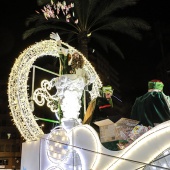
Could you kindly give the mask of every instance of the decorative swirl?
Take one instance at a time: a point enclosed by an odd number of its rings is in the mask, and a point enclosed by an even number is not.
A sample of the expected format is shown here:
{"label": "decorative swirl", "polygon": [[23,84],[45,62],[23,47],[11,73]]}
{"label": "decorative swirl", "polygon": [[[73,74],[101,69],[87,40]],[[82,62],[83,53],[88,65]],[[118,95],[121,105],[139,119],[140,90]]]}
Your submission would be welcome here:
{"label": "decorative swirl", "polygon": [[43,106],[45,103],[46,100],[47,102],[47,107],[49,107],[52,112],[57,112],[57,110],[58,96],[56,95],[52,95],[46,90],[51,90],[52,86],[53,87],[52,83],[47,80],[43,80],[41,83],[41,88],[39,88],[35,90],[33,95],[33,99],[39,106]]}

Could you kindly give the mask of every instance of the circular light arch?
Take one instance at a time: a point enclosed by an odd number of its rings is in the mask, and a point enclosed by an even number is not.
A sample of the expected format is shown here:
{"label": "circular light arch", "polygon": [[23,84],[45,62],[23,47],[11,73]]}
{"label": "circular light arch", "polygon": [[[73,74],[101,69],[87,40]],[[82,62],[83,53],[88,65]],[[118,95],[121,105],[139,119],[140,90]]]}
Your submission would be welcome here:
{"label": "circular light arch", "polygon": [[90,91],[91,99],[93,99],[98,96],[99,96],[99,88],[103,87],[102,86],[102,83],[98,75],[93,67],[83,54],[78,51],[73,47],[61,41],[61,42],[60,46],[57,41],[53,40],[49,39],[51,40],[46,40],[38,42],[30,46],[21,53],[14,63],[9,76],[8,85],[8,97],[9,107],[11,111],[11,115],[13,118],[14,123],[18,129],[24,139],[27,141],[37,140],[40,135],[44,134],[44,133],[37,123],[33,115],[28,98],[29,98],[28,91],[28,78],[31,67],[32,68],[33,64],[38,58],[49,55],[55,57],[59,57],[59,54],[63,54],[67,48],[68,52],[72,54],[72,53],[76,52],[83,56],[84,61],[85,59],[85,64],[83,68],[86,72],[89,78],[90,77],[96,77],[94,82],[93,84],[92,91]]}

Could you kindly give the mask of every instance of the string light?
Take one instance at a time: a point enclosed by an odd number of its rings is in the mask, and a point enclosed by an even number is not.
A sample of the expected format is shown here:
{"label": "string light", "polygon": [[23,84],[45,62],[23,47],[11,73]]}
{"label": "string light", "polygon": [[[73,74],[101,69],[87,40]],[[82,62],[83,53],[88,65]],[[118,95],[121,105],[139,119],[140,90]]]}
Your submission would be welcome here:
{"label": "string light", "polygon": [[[130,169],[135,169],[141,165],[145,166],[154,167],[152,168],[153,170],[156,166],[157,168],[168,169],[164,166],[163,168],[161,165],[147,162],[151,159],[152,161],[152,155],[154,156],[156,155],[163,150],[168,147],[169,140],[168,140],[163,144],[167,144],[161,148],[154,148],[154,152],[149,150],[148,149],[146,154],[149,156],[145,158],[140,160],[141,156],[142,156],[140,150],[146,150],[145,145],[144,143],[148,143],[150,140],[157,143],[157,142],[160,143],[161,139],[156,140],[153,136],[157,136],[157,135],[162,137],[166,136],[168,130],[169,131],[170,126],[169,125],[167,121],[159,126],[154,128],[147,132],[142,136],[135,142],[131,144],[128,148],[117,152],[111,151],[106,151],[101,144],[97,134],[94,130],[93,128],[88,125],[79,126],[74,128],[72,134],[74,134],[70,139],[74,140],[74,144],[70,143],[70,142],[67,144],[61,141],[59,141],[55,139],[55,142],[65,146],[67,148],[73,148],[77,152],[80,157],[82,162],[82,166],[87,168],[89,166],[88,161],[87,154],[89,158],[90,155],[92,155],[88,153],[94,153],[94,154],[93,158],[89,160],[93,160],[93,164],[90,164],[92,169],[124,169],[124,168],[129,166],[130,163],[131,167]],[[86,145],[86,142],[81,141],[81,143],[75,141],[79,140],[78,141],[84,136],[88,138],[88,143],[90,143],[90,145]],[[132,159],[131,155],[135,154],[135,159]],[[63,135],[61,134],[64,134],[59,132],[58,134]],[[168,152],[164,151],[165,155]],[[123,167],[120,167],[120,162]],[[147,154],[149,151],[152,153],[148,154]],[[68,152],[66,152],[67,156]],[[109,166],[109,162],[111,163]]]}
{"label": "string light", "polygon": [[92,91],[90,91],[91,99],[93,99],[100,95],[98,89],[102,87],[102,83],[98,75],[93,67],[87,59],[78,51],[74,48],[63,42],[61,42],[61,46],[58,45],[57,41],[53,40],[43,40],[45,41],[38,42],[30,46],[22,52],[16,60],[12,68],[9,76],[8,85],[8,96],[9,108],[10,108],[14,123],[23,137],[27,141],[37,140],[39,135],[45,134],[44,133],[37,123],[32,112],[32,109],[30,108],[30,104],[28,100],[29,96],[28,95],[28,84],[27,86],[29,72],[33,65],[36,60],[41,57],[46,56],[59,57],[59,54],[70,52],[68,53],[72,54],[76,52],[83,56],[84,61],[85,59],[85,64],[83,69],[85,70],[89,78],[95,76],[96,78],[93,84]]}
{"label": "string light", "polygon": [[[102,169],[109,169],[107,163],[103,162],[104,158],[107,157],[107,159],[112,158],[111,161],[113,166],[110,167],[110,169],[122,169],[117,165],[112,163],[117,162],[117,160],[121,160],[121,163],[127,165],[125,164],[131,163],[134,165],[132,169],[137,169],[136,166],[139,167],[139,165],[143,165],[143,167],[148,166],[153,169],[156,168],[168,169],[168,167],[162,166],[158,164],[154,164],[154,162],[160,160],[158,159],[150,163],[148,163],[145,159],[145,163],[144,161],[139,161],[134,159],[130,159],[130,157],[126,157],[122,156],[122,153],[130,152],[131,148],[136,147],[135,145],[137,145],[141,147],[141,149],[143,144],[142,142],[146,141],[147,138],[152,138],[152,136],[154,136],[162,131],[164,131],[163,126],[166,128],[169,128],[169,126],[166,126],[167,124],[166,122],[166,125],[165,124],[161,127],[157,128],[153,131],[147,134],[137,141],[137,143],[134,143],[128,150],[124,150],[113,152],[103,152],[102,147],[99,140],[98,140],[98,136],[95,136],[95,133],[93,129],[88,125],[79,126],[79,128],[76,127],[75,129],[84,133],[84,130],[88,132],[89,134],[93,134],[95,137],[93,142],[98,141],[99,142],[99,147],[96,149],[87,148],[85,147],[69,143],[67,143],[67,144],[61,141],[52,141],[57,143],[63,145],[68,148],[74,148],[76,151],[81,150],[79,151],[84,152],[95,153],[93,154],[99,158],[100,159],[98,159],[96,159],[94,165],[97,165],[91,169],[99,169],[99,167]],[[102,164],[103,164],[106,166],[103,168],[100,167],[102,166],[98,165],[98,160],[99,160],[101,165]],[[166,156],[168,156],[167,153],[169,152],[166,150],[161,154],[166,154]],[[42,138],[40,139],[50,140],[52,140],[48,138]],[[140,158],[140,153],[136,150],[136,153],[137,151]],[[77,131],[74,131],[75,135],[77,135],[76,132]],[[163,158],[159,156],[161,160]],[[150,150],[147,150],[147,154],[149,151]],[[154,149],[157,150],[157,148]],[[133,152],[132,153],[133,155]]]}
{"label": "string light", "polygon": [[[46,40],[34,44],[23,51],[15,61],[10,73],[8,83],[8,97],[9,105],[13,119],[14,123],[23,137],[27,141],[31,141],[38,140],[39,136],[44,134],[44,133],[37,123],[30,107],[28,92],[28,86],[27,84],[28,80],[28,76],[31,68],[36,59],[45,56],[52,56],[57,58],[62,53],[67,51],[72,54],[76,51],[82,55],[84,60],[85,60],[85,64],[83,68],[86,72],[89,78],[95,76],[96,78],[93,84],[92,91],[90,91],[91,99],[93,99],[99,96],[99,90],[102,86],[102,82],[101,82],[99,77],[90,63],[83,55],[74,48],[65,43],[61,42],[62,46],[58,46],[58,43],[54,40]],[[140,164],[154,166],[154,165],[147,163],[136,161],[129,159],[133,155],[139,155],[138,150],[141,150],[148,141],[153,142],[160,142],[162,146],[158,149],[156,148],[152,150],[152,155],[149,155],[149,158],[143,158],[144,162],[150,162],[158,155],[166,149],[170,147],[169,140],[166,139],[163,144],[161,143],[162,139],[158,139],[160,136],[163,137],[169,136],[170,128],[170,122],[166,122],[161,124],[147,132],[130,145],[125,149],[118,152],[112,152],[112,155],[107,154],[102,148],[100,141],[96,136],[95,139],[95,143],[97,148],[95,153],[106,156],[117,158],[111,161],[103,163],[102,160],[103,158],[95,155],[93,165],[94,169],[102,163],[105,169],[111,169],[118,168],[123,165],[125,160]],[[61,148],[58,158],[62,159],[67,152],[67,148],[63,149],[63,145],[56,146],[55,143],[53,149],[49,148],[49,157],[53,159],[53,161],[57,154],[52,151]],[[55,139],[57,135],[52,135],[50,139]],[[68,146],[66,135],[64,141]],[[87,149],[86,149],[88,151],[92,151]],[[89,133],[91,132],[89,129]]]}

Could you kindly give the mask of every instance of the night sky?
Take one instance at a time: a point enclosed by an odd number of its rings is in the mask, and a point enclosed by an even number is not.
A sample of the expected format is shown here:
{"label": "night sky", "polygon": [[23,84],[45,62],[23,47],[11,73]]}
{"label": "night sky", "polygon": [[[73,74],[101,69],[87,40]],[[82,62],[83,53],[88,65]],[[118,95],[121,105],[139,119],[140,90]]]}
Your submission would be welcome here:
{"label": "night sky", "polygon": [[[170,5],[168,4],[168,0],[162,0],[158,1],[152,0],[143,0],[136,6],[136,10],[132,11],[132,15],[140,17],[148,21],[152,28],[151,31],[143,33],[143,41],[138,41],[128,38],[120,37],[120,45],[123,52],[125,56],[125,60],[117,58],[112,57],[113,59],[112,64],[120,74],[120,82],[122,87],[122,91],[123,95],[132,99],[132,101],[136,97],[141,95],[147,91],[147,82],[152,79],[158,78],[156,71],[158,65],[164,57],[167,57],[170,48],[168,42],[170,42],[170,18],[168,13],[170,8]],[[0,12],[1,16],[0,37],[0,56],[1,60],[0,65],[0,75],[3,80],[7,82],[9,74],[15,60],[23,50],[34,42],[36,42],[36,39],[31,41],[29,40],[22,40],[22,33],[26,30],[25,23],[26,18],[33,14],[38,7],[35,0],[26,0],[28,1],[19,0],[15,1],[9,0],[1,2],[1,8]],[[163,45],[164,56],[163,55],[161,51],[161,41]],[[162,35],[162,38],[160,42],[160,35]]]}

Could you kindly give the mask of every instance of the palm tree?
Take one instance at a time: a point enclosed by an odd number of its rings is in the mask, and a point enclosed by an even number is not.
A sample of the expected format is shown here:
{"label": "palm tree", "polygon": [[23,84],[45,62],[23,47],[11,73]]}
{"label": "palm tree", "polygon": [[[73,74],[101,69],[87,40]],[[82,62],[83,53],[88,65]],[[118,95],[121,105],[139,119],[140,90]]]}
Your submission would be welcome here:
{"label": "palm tree", "polygon": [[[106,1],[98,0],[75,0],[71,2],[70,0],[59,2],[52,2],[47,5],[45,5],[50,0],[36,0],[40,6],[44,5],[40,12],[36,13],[27,19],[26,24],[29,28],[25,31],[23,35],[23,40],[29,37],[33,34],[40,33],[45,30],[50,31],[56,32],[60,35],[62,40],[69,43],[71,45],[75,46],[88,58],[88,52],[89,46],[92,50],[94,48],[99,51],[100,50],[107,52],[110,49],[114,50],[117,54],[124,58],[124,56],[121,50],[116,43],[115,37],[118,33],[127,35],[136,39],[140,39],[143,37],[139,30],[148,30],[150,27],[145,21],[139,18],[124,16],[122,12],[128,7],[132,7],[137,4],[138,0],[104,0]],[[67,12],[61,9],[61,4],[68,9],[69,8]],[[60,13],[56,14],[57,8],[60,9]]]}

